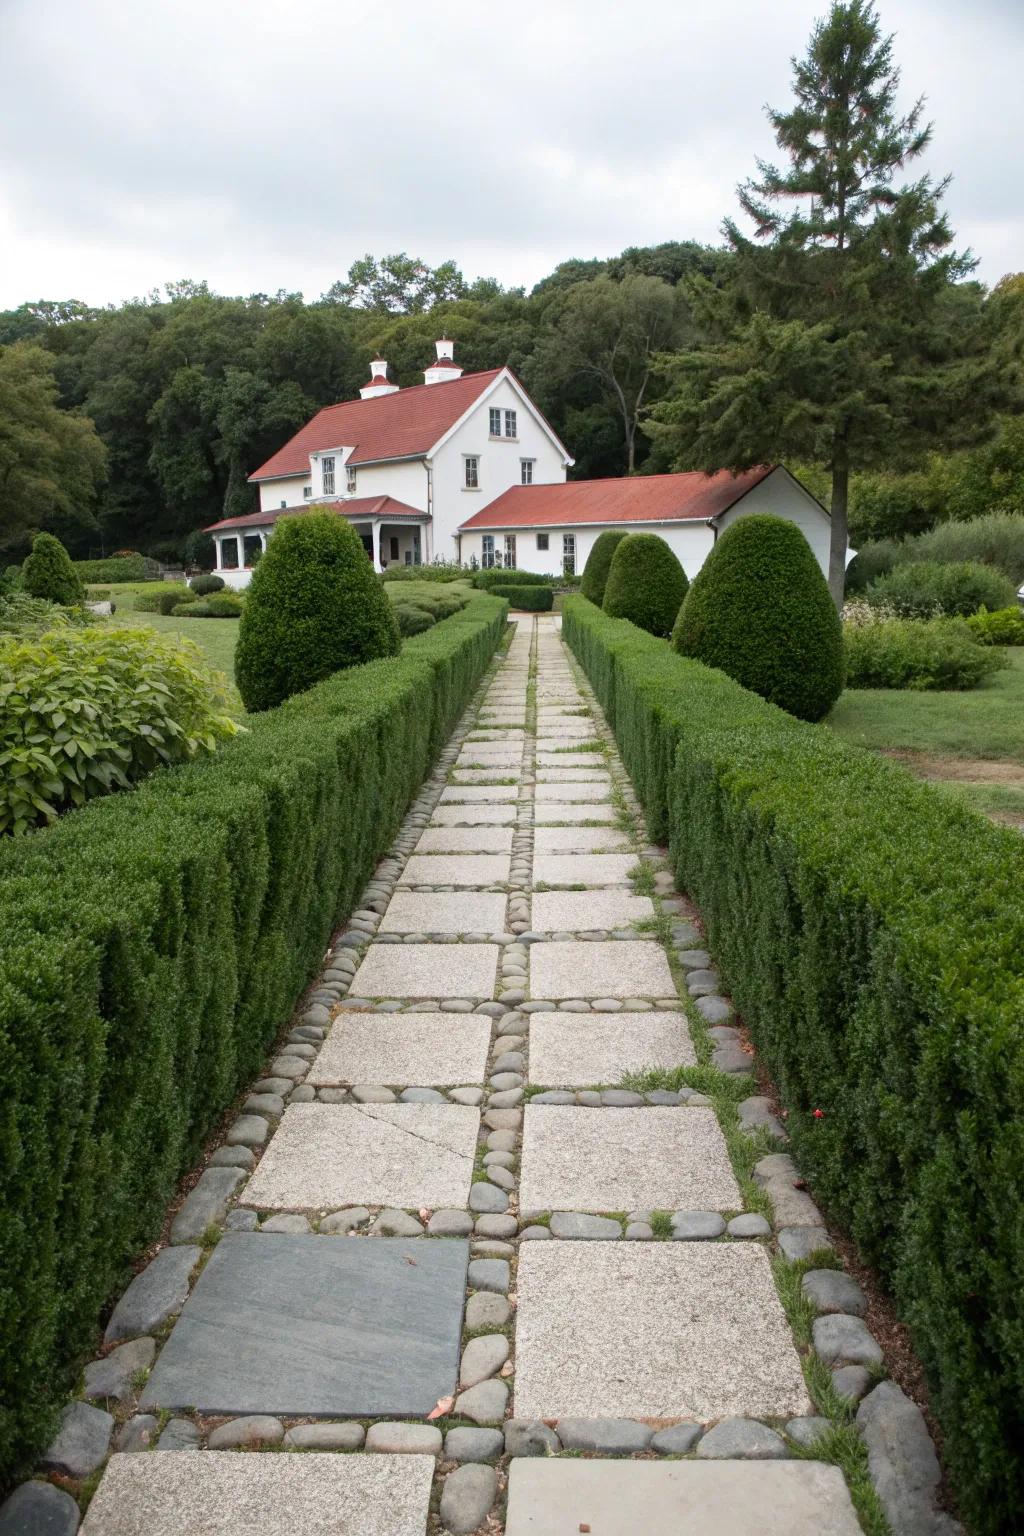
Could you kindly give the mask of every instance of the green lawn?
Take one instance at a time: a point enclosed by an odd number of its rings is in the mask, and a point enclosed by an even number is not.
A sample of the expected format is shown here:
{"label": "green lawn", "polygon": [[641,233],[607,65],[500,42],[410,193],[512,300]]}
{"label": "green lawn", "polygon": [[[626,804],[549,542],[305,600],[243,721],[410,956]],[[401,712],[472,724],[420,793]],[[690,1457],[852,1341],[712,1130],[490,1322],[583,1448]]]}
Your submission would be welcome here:
{"label": "green lawn", "polygon": [[847,690],[842,696],[826,723],[853,744],[899,757],[910,770],[954,793],[987,815],[1024,826],[1024,648],[1012,648],[1007,651],[1011,666],[987,680],[983,686],[970,692],[923,692],[887,690]]}

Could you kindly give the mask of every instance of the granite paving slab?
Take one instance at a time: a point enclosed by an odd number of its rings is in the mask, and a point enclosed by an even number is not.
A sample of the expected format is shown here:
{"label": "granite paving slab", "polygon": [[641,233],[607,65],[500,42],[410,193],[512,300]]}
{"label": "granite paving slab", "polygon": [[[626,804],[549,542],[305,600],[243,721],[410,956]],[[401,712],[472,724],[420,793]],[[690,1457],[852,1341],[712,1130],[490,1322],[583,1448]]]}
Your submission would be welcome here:
{"label": "granite paving slab", "polygon": [[468,1251],[466,1240],[350,1239],[308,1235],[226,1232],[214,1250],[146,1384],[141,1402],[145,1408],[192,1408],[209,1413],[369,1417],[381,1415],[427,1416],[438,1398],[453,1391],[457,1378]]}
{"label": "granite paving slab", "polygon": [[637,1461],[517,1457],[511,1461],[505,1536],[572,1536],[587,1530],[605,1536],[781,1536],[861,1536],[861,1527],[839,1468],[810,1460],[766,1462]]}
{"label": "granite paving slab", "polygon": [[336,1019],[305,1081],[311,1085],[392,1084],[404,1086],[454,1086],[480,1081],[484,1078],[490,1038],[490,1020],[484,1016],[433,1012],[405,1012],[394,1014],[343,1011]]}
{"label": "granite paving slab", "polygon": [[432,1457],[390,1454],[348,1456],[314,1452],[288,1456],[263,1453],[206,1452],[192,1455],[114,1455],[87,1510],[81,1536],[266,1536],[381,1536],[383,1516],[389,1536],[424,1536],[434,1464]]}
{"label": "granite paving slab", "polygon": [[602,890],[537,892],[532,895],[531,928],[539,932],[567,931],[576,932],[592,929],[628,928],[633,922],[653,916],[653,902],[647,897],[634,895],[615,889]]}
{"label": "granite paving slab", "polygon": [[[796,1349],[772,1277],[767,1254],[759,1245],[697,1242],[655,1245],[565,1241],[525,1244],[519,1254],[514,1416],[523,1418],[616,1417],[713,1420],[724,1416],[791,1417],[812,1412]],[[586,1111],[606,1119],[613,1111]]]}
{"label": "granite paving slab", "polygon": [[593,752],[554,752],[538,748],[536,755],[537,770],[579,768],[599,766],[605,768],[605,759],[601,753]]}
{"label": "granite paving slab", "polygon": [[584,1087],[599,1083],[616,1084],[624,1071],[640,1071],[651,1067],[670,1068],[696,1064],[696,1056],[683,1012],[652,1011],[643,1013],[583,1014],[559,1012],[534,1012],[530,1019],[529,1082],[547,1087]]}
{"label": "granite paving slab", "polygon": [[484,931],[498,933],[504,930],[507,898],[503,892],[467,891],[442,893],[409,891],[399,888],[389,902],[379,928],[381,933],[467,933]]}
{"label": "granite paving slab", "polygon": [[479,1117],[477,1108],[446,1103],[356,1104],[289,1104],[275,1134],[240,1197],[244,1204],[264,1209],[325,1210],[348,1205],[378,1205],[402,1208],[464,1207],[469,1194]]}
{"label": "granite paving slab", "polygon": [[591,998],[662,998],[673,995],[675,986],[664,952],[659,944],[650,940],[630,941],[542,941],[532,945],[530,951],[530,987],[533,997],[548,999]]}
{"label": "granite paving slab", "polygon": [[535,821],[536,825],[551,824],[564,824],[575,825],[589,823],[602,823],[613,824],[617,823],[617,809],[611,804],[569,803],[562,801],[537,803],[535,810]]}
{"label": "granite paving slab", "polygon": [[413,851],[418,854],[485,852],[495,852],[510,853],[514,830],[510,825],[497,827],[466,827],[448,828],[426,827]]}
{"label": "granite paving slab", "polygon": [[428,826],[492,825],[513,825],[516,819],[516,808],[514,804],[493,805],[466,803],[437,806]]}
{"label": "granite paving slab", "polygon": [[535,787],[535,799],[538,804],[553,801],[571,802],[576,801],[598,803],[609,799],[611,787],[611,781],[607,774],[589,782],[580,781],[538,782]]}
{"label": "granite paving slab", "polygon": [[465,943],[460,945],[401,944],[371,944],[353,980],[350,995],[361,997],[411,998],[456,997],[485,1000],[493,996],[499,950],[498,945]]}
{"label": "granite paving slab", "polygon": [[637,866],[636,854],[565,854],[535,854],[533,864],[533,879],[535,884],[600,886],[617,885],[628,885],[630,876]]}
{"label": "granite paving slab", "polygon": [[528,1104],[525,1110],[519,1196],[522,1209],[606,1212],[637,1210],[737,1210],[743,1204],[715,1112],[712,1108],[620,1108],[597,1111],[587,1107]]}
{"label": "granite paving slab", "polygon": [[487,786],[471,785],[449,785],[442,792],[440,802],[446,804],[477,801],[487,803],[514,802],[518,795],[518,787],[514,785],[497,785]]}
{"label": "granite paving slab", "polygon": [[611,780],[603,767],[537,768],[537,784],[550,786],[562,784],[602,784],[606,789],[610,789]]}
{"label": "granite paving slab", "polygon": [[400,877],[401,883],[407,885],[431,884],[470,887],[484,887],[508,881],[510,869],[510,855],[501,853],[491,854],[478,853],[461,855],[411,855]]}
{"label": "granite paving slab", "polygon": [[548,826],[538,825],[534,831],[534,852],[546,854],[560,852],[617,852],[627,850],[630,846],[629,836],[617,827],[588,827]]}

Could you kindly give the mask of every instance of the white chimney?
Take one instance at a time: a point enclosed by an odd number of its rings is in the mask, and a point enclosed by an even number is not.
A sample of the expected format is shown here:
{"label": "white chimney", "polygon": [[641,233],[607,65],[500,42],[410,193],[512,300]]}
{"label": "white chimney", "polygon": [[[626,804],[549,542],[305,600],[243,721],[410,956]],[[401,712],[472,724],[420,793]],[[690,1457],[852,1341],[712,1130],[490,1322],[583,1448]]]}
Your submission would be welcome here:
{"label": "white chimney", "polygon": [[436,341],[436,362],[424,371],[424,382],[429,385],[457,379],[462,376],[463,369],[453,361],[454,341],[445,338]]}
{"label": "white chimney", "polygon": [[387,374],[388,365],[386,360],[376,356],[370,363],[371,375],[369,382],[360,389],[361,398],[365,400],[393,393],[398,391],[399,386],[389,381]]}

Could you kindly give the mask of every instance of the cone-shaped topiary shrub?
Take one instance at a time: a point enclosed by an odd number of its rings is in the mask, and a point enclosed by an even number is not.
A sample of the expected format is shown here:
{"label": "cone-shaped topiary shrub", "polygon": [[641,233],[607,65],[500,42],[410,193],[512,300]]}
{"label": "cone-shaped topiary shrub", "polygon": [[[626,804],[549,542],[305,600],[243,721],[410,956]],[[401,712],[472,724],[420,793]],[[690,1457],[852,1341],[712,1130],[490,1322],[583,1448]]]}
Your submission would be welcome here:
{"label": "cone-shaped topiary shrub", "polygon": [[353,528],[341,517],[323,513],[308,513],[280,519],[265,555],[253,573],[241,619],[235,662],[236,681],[247,710],[254,712],[272,708],[337,671],[381,657],[398,654],[400,642],[392,607]]}
{"label": "cone-shaped topiary shrub", "polygon": [[619,542],[613,553],[604,595],[603,609],[612,617],[628,620],[638,627],[664,639],[669,636],[688,588],[688,580],[678,559],[664,539],[653,533],[629,534]]}
{"label": "cone-shaped topiary shrub", "polygon": [[34,540],[31,552],[24,561],[21,578],[22,588],[34,597],[43,598],[67,607],[80,606],[86,601],[84,588],[65,548],[57,538],[47,533],[39,533]]}
{"label": "cone-shaped topiary shrub", "polygon": [[627,535],[624,531],[609,529],[599,535],[587,559],[582,576],[580,589],[583,596],[598,606],[603,605],[606,586],[613,556],[617,547]]}
{"label": "cone-shaped topiary shrub", "polygon": [[841,624],[822,572],[807,540],[795,524],[770,515],[756,514],[741,518],[721,536],[692,585],[672,633],[674,650],[725,672],[741,684],[803,720],[818,721],[829,711],[843,689],[844,673]]}

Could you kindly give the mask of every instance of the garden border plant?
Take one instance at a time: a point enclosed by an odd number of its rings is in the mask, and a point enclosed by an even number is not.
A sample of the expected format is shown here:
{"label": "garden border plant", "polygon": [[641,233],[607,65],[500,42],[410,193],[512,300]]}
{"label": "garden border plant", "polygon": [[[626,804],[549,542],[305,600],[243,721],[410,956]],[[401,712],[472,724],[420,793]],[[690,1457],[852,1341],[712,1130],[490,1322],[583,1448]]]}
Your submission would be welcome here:
{"label": "garden border plant", "polygon": [[131,1261],[155,1235],[175,1184],[240,1088],[249,1082],[321,961],[331,932],[345,918],[475,688],[503,634],[506,604],[476,593],[464,610],[406,644],[399,656],[344,670],[260,717],[213,758],[157,774],[131,793],[94,802],[45,831],[0,848],[0,1076],[5,1084],[0,1125],[0,1486],[23,1470],[54,1428],[57,1408],[95,1334],[100,1307],[126,1280]]}
{"label": "garden border plant", "polygon": [[651,836],[667,842],[678,885],[700,905],[724,978],[788,1110],[787,1129],[812,1191],[884,1277],[926,1369],[949,1468],[966,1516],[981,1536],[1010,1529],[1024,1500],[1024,1473],[1016,1441],[1021,1414],[1024,1307],[1019,1290],[1024,1103],[1024,843],[884,760],[848,746],[827,730],[797,721],[723,676],[574,596],[563,604],[563,634],[595,687],[644,807]]}

